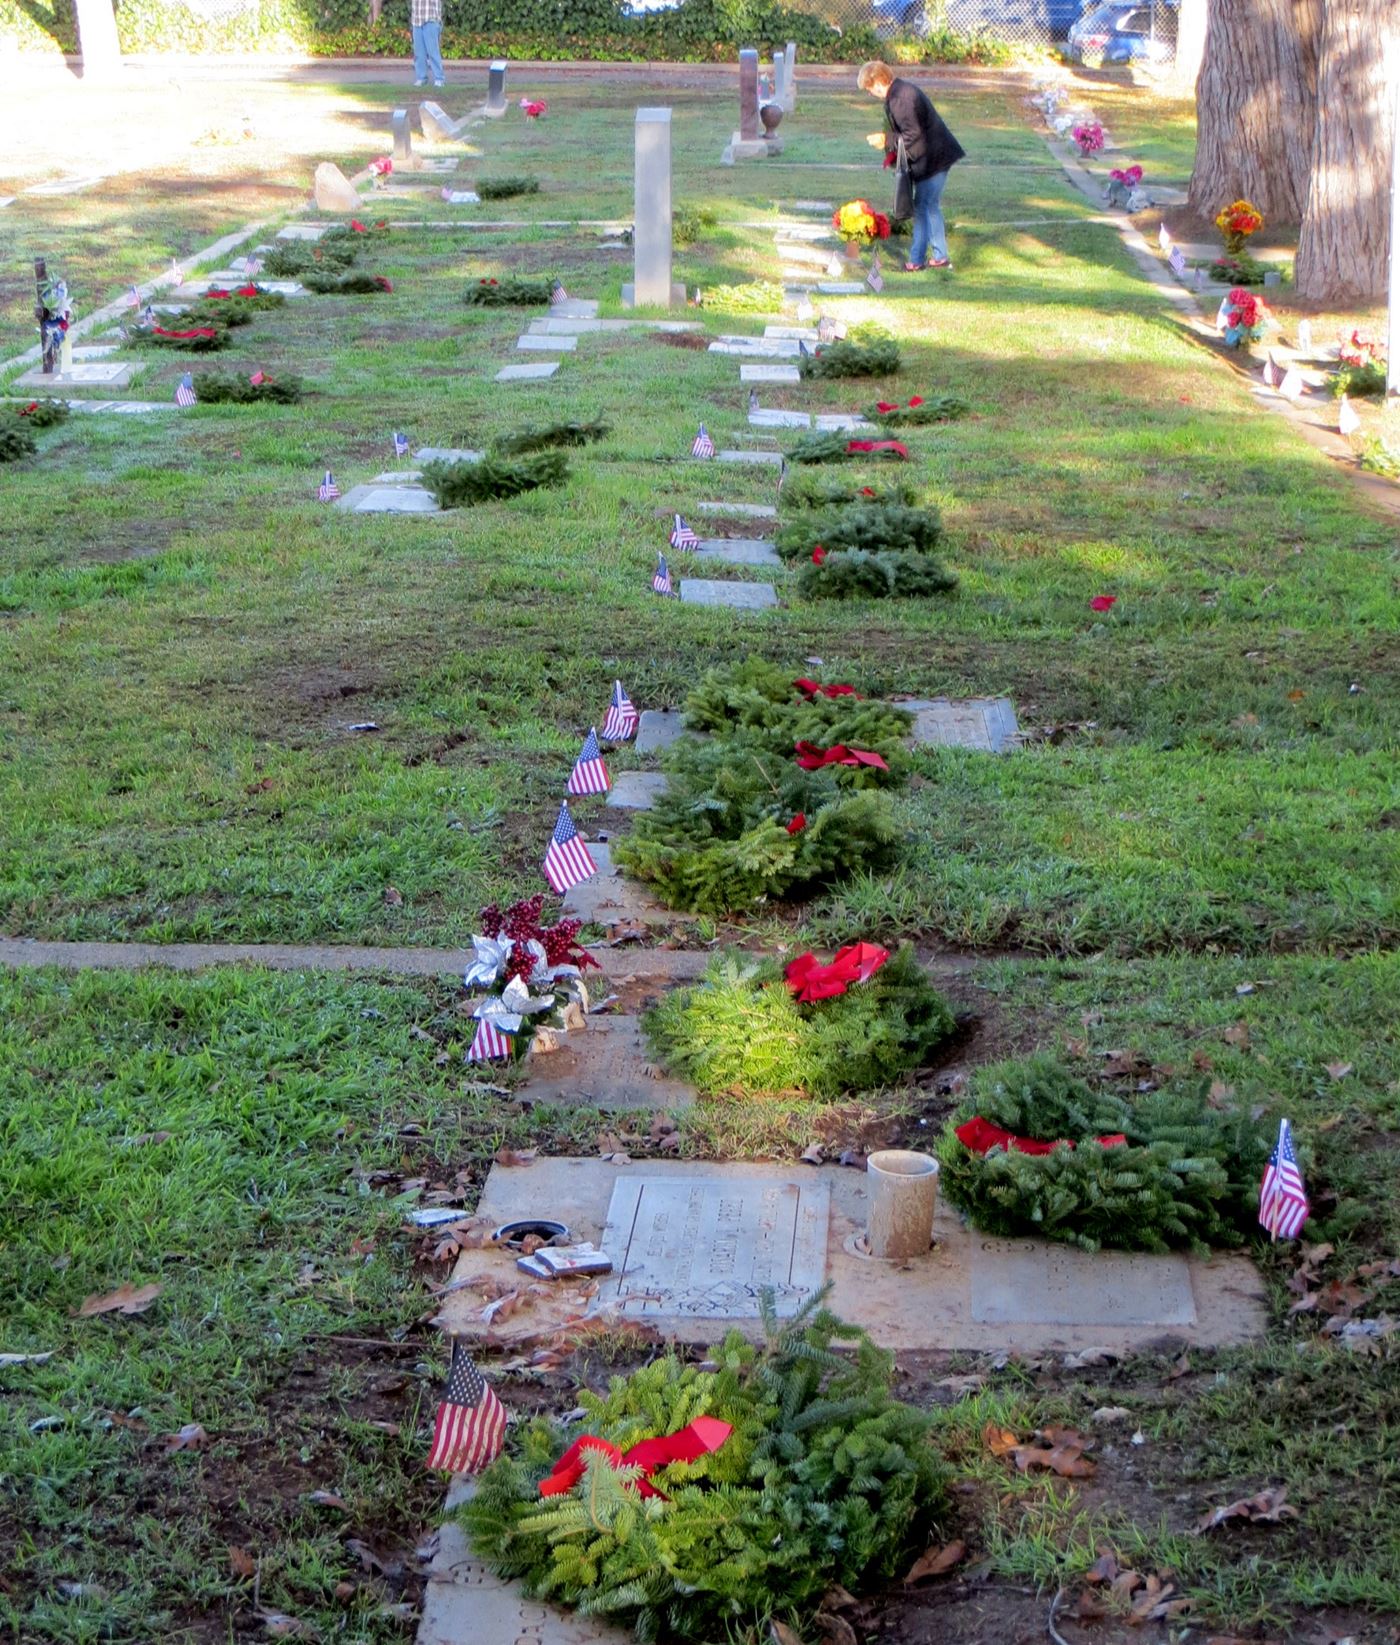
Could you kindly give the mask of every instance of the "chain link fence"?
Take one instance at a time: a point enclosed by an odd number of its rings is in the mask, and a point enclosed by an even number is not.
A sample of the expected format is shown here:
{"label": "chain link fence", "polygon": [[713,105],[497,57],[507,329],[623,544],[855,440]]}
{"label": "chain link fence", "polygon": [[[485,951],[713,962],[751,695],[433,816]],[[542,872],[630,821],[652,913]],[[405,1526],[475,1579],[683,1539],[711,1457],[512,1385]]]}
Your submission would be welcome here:
{"label": "chain link fence", "polygon": [[1178,0],[1122,0],[1122,4],[1101,0],[820,0],[807,4],[795,0],[798,9],[815,11],[842,28],[863,24],[873,26],[881,37],[911,36],[924,39],[945,34],[987,36],[1021,48],[1057,50],[1092,67],[1132,63],[1162,68],[1170,66],[1175,55]]}

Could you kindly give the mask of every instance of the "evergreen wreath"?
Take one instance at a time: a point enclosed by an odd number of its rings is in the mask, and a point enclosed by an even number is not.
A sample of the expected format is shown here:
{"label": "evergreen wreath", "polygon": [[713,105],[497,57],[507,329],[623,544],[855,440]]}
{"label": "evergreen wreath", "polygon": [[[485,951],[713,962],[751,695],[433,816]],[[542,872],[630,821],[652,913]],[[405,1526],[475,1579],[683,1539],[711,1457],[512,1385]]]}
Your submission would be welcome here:
{"label": "evergreen wreath", "polygon": [[775,536],[776,550],[785,561],[809,558],[818,546],[833,551],[854,549],[878,552],[930,553],[937,547],[942,533],[942,517],[936,508],[916,509],[901,505],[863,500],[832,508],[804,508],[796,518],[779,526]]}
{"label": "evergreen wreath", "polygon": [[478,180],[475,190],[482,201],[503,199],[536,194],[542,190],[539,178],[523,176],[503,176],[498,178]]}
{"label": "evergreen wreath", "polygon": [[799,1004],[778,963],[739,953],[715,955],[698,983],[671,991],[643,1017],[644,1030],[658,1061],[706,1095],[729,1093],[744,1097],[796,1094],[825,1100],[891,1086],[922,1065],[955,1028],[954,1014],[917,961],[911,946],[905,945],[871,976],[837,997]]}
{"label": "evergreen wreath", "polygon": [[526,427],[514,433],[505,435],[496,440],[495,449],[499,454],[512,456],[561,447],[579,447],[603,439],[610,431],[610,425],[600,419],[587,422],[574,421],[553,423],[539,427]]}
{"label": "evergreen wreath", "polygon": [[[984,1232],[1007,1237],[1039,1236],[1092,1250],[1108,1247],[1157,1251],[1239,1244],[1256,1221],[1259,1181],[1270,1146],[1247,1111],[1215,1111],[1200,1090],[1162,1090],[1129,1103],[1113,1093],[1092,1090],[1052,1056],[1040,1055],[986,1067],[975,1076],[969,1097],[953,1118],[937,1146],[944,1192]],[[1034,1155],[998,1145],[980,1154],[957,1137],[956,1129],[979,1117],[1019,1139],[1075,1144]]]}
{"label": "evergreen wreath", "polygon": [[[882,754],[896,776],[903,765],[904,745],[913,727],[910,712],[887,702],[867,700],[853,693],[833,695],[805,692],[795,683],[792,671],[756,657],[739,663],[719,665],[709,670],[689,693],[684,704],[684,723],[692,730],[742,736],[766,757],[790,757],[798,740],[829,746],[840,743]],[[861,774],[850,771],[846,781],[873,787],[877,773]]]}
{"label": "evergreen wreath", "polygon": [[863,416],[869,421],[892,427],[929,425],[958,419],[967,415],[971,408],[969,402],[955,395],[941,393],[923,397],[915,396],[906,404],[897,406],[882,401],[864,409]]}
{"label": "evergreen wreath", "polygon": [[859,872],[883,869],[894,861],[899,832],[889,794],[871,791],[849,792],[850,781],[864,775],[836,766],[804,771],[789,752],[777,757],[742,737],[682,740],[663,759],[669,782],[651,809],[639,813],[631,833],[614,844],[614,858],[631,876],[653,884],[670,908],[715,914],[754,908],[764,902],[796,896]]}
{"label": "evergreen wreath", "polygon": [[[566,1494],[540,1499],[537,1490],[574,1435],[544,1417],[526,1424],[515,1455],[501,1457],[482,1476],[475,1496],[457,1511],[476,1553],[503,1577],[521,1579],[527,1592],[633,1628],[640,1640],[683,1639],[710,1645],[727,1638],[767,1636],[770,1619],[806,1623],[834,1584],[857,1593],[889,1583],[929,1541],[945,1505],[946,1469],[931,1444],[929,1415],[893,1398],[893,1360],[862,1332],[841,1323],[814,1297],[791,1321],[779,1322],[769,1292],[760,1305],[766,1344],[757,1350],[733,1330],[711,1353],[714,1370],[684,1364],[672,1352],[611,1383],[605,1396],[581,1389],[585,1431],[624,1449],[647,1438],[669,1435],[705,1416],[733,1425],[727,1440],[694,1462],[664,1464],[651,1475],[660,1494],[642,1497],[634,1487],[641,1469],[614,1466],[597,1451],[586,1452],[583,1476]],[[854,1344],[854,1353],[836,1353],[836,1342]]]}
{"label": "evergreen wreath", "polygon": [[255,383],[247,373],[211,371],[202,373],[195,379],[196,396],[200,404],[223,403],[247,404],[254,403],[294,404],[301,400],[303,391],[301,378],[295,375],[275,376],[268,373],[257,373],[261,380]]}
{"label": "evergreen wreath", "polygon": [[201,299],[183,310],[178,318],[178,325],[182,328],[214,325],[236,328],[250,324],[254,316],[254,310],[237,298],[224,300]]}
{"label": "evergreen wreath", "polygon": [[911,482],[900,478],[845,476],[806,474],[790,478],[779,493],[779,508],[783,515],[860,503],[875,506],[913,507],[918,499],[917,489]]}
{"label": "evergreen wreath", "polygon": [[67,421],[72,413],[66,401],[54,398],[44,398],[21,404],[11,404],[4,406],[0,415],[6,420],[14,420],[19,426],[38,431],[58,426]]}
{"label": "evergreen wreath", "polygon": [[23,419],[15,418],[0,419],[0,463],[14,462],[35,454],[37,446],[33,430],[24,425]]}
{"label": "evergreen wreath", "polygon": [[[143,347],[179,352],[204,353],[221,351],[229,347],[232,340],[228,327],[219,322],[206,321],[187,327],[183,315],[173,318],[169,328],[136,327],[127,332],[127,341]],[[197,334],[190,337],[179,335],[187,329]]]}
{"label": "evergreen wreath", "polygon": [[848,431],[821,431],[804,436],[786,454],[788,461],[799,464],[813,464],[851,460],[860,457],[876,461],[903,460],[900,452],[892,450],[876,451],[851,449],[854,438]]}
{"label": "evergreen wreath", "polygon": [[489,501],[509,498],[536,488],[559,486],[568,476],[568,462],[562,451],[541,452],[515,459],[488,454],[477,461],[441,461],[428,463],[422,471],[422,482],[443,509],[472,506]]}
{"label": "evergreen wreath", "polygon": [[264,256],[262,266],[264,275],[276,278],[298,278],[309,270],[345,270],[356,262],[360,249],[359,237],[348,234],[344,237],[332,237],[329,233],[313,244],[295,241],[276,246]]}
{"label": "evergreen wreath", "polygon": [[301,282],[307,290],[319,294],[369,294],[392,291],[392,284],[386,277],[352,269],[341,272],[324,269],[309,269],[302,274]]}
{"label": "evergreen wreath", "polygon": [[872,553],[860,550],[827,553],[820,560],[810,559],[798,569],[797,591],[804,598],[915,598],[947,593],[957,588],[958,576],[925,553]]}
{"label": "evergreen wreath", "polygon": [[799,361],[799,370],[803,379],[827,379],[893,375],[900,369],[900,351],[897,343],[892,340],[882,339],[866,343],[850,340],[820,346],[815,354],[802,356]]}
{"label": "evergreen wreath", "polygon": [[548,306],[553,285],[552,277],[505,276],[500,278],[483,278],[466,288],[463,299],[467,306]]}
{"label": "evergreen wreath", "polygon": [[722,284],[701,290],[698,307],[715,313],[769,315],[781,314],[786,296],[783,286],[778,282],[760,279],[742,283]]}
{"label": "evergreen wreath", "polygon": [[319,242],[323,246],[330,245],[338,247],[347,243],[354,248],[369,240],[387,238],[392,230],[388,220],[380,220],[370,225],[358,224],[354,226],[345,224],[333,224],[326,229]]}

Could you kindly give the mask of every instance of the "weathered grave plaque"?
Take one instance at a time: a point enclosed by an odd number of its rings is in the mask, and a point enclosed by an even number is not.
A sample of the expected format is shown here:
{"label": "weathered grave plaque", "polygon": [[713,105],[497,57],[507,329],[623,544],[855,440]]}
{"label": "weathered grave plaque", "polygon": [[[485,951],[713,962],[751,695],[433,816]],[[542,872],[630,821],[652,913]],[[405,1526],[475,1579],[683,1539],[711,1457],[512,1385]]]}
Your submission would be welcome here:
{"label": "weathered grave plaque", "polygon": [[421,464],[433,462],[475,462],[481,460],[482,452],[467,448],[447,448],[423,447],[414,453],[414,459]]}
{"label": "weathered grave plaque", "polygon": [[810,414],[803,412],[763,408],[749,412],[748,417],[749,424],[754,427],[765,428],[789,428],[810,429],[812,421]]}
{"label": "weathered grave plaque", "polygon": [[907,700],[897,705],[914,714],[913,739],[916,746],[955,746],[998,754],[1019,746],[1020,734],[1013,703],[1007,698],[962,700],[936,699]]}
{"label": "weathered grave plaque", "polygon": [[598,872],[563,894],[563,909],[566,916],[606,925],[631,922],[658,924],[670,924],[690,920],[695,916],[676,912],[663,906],[642,882],[624,876],[612,862],[610,848],[606,843],[589,839],[588,848]]}
{"label": "weathered grave plaque", "polygon": [[747,465],[761,465],[782,466],[784,459],[782,453],[777,451],[757,450],[748,451],[740,450],[722,449],[716,453],[716,460],[720,462]]}
{"label": "weathered grave plaque", "polygon": [[283,226],[276,234],[275,239],[287,241],[317,241],[324,235],[330,225],[293,223]]}
{"label": "weathered grave plaque", "polygon": [[404,108],[395,108],[391,114],[392,136],[392,159],[396,169],[413,169],[416,165],[412,144],[412,138],[408,110]]}
{"label": "weathered grave plaque", "polygon": [[488,117],[495,118],[502,117],[506,112],[506,99],[505,86],[507,67],[507,60],[492,60],[488,70],[488,92],[484,112]]}
{"label": "weathered grave plaque", "polygon": [[722,1320],[758,1317],[761,1291],[771,1287],[779,1315],[791,1316],[824,1285],[831,1190],[825,1180],[775,1177],[740,1179],[641,1177],[621,1178],[614,1187],[601,1246],[614,1258],[615,1272],[604,1281],[597,1304],[627,1317],[674,1316]]}
{"label": "weathered grave plaque", "polygon": [[555,360],[506,365],[495,374],[495,381],[503,382],[544,379],[550,377],[558,370],[559,362]]}
{"label": "weathered grave plaque", "polygon": [[433,495],[425,489],[412,486],[394,486],[370,484],[355,487],[343,494],[336,506],[354,513],[407,513],[418,514],[439,512],[439,506]]}
{"label": "weathered grave plaque", "polygon": [[776,592],[771,584],[721,581],[683,578],[680,583],[680,598],[682,603],[750,610],[770,608],[777,606]]}
{"label": "weathered grave plaque", "polygon": [[539,334],[527,332],[517,339],[516,349],[526,351],[539,351],[560,353],[576,351],[578,344],[578,334]]}
{"label": "weathered grave plaque", "polygon": [[827,295],[853,295],[860,294],[865,288],[862,282],[840,281],[826,281],[817,283],[816,289],[821,293]]}
{"label": "weathered grave plaque", "polygon": [[653,807],[656,798],[665,792],[669,778],[663,773],[631,770],[615,773],[612,779],[612,787],[605,802],[608,806],[621,809],[649,809]]}
{"label": "weathered grave plaque", "polygon": [[740,366],[740,378],[742,383],[769,384],[795,384],[801,381],[800,368],[794,365],[747,362]]}
{"label": "weathered grave plaque", "polygon": [[767,337],[815,344],[820,340],[818,330],[814,327],[770,323],[765,325],[764,336]]}
{"label": "weathered grave plaque", "polygon": [[136,363],[120,363],[108,361],[93,361],[73,364],[68,371],[56,371],[46,374],[39,368],[31,369],[16,379],[14,386],[21,388],[50,388],[64,386],[100,386],[110,388],[125,388],[142,366]]}
{"label": "weathered grave plaque", "polygon": [[729,564],[780,567],[781,563],[774,544],[768,540],[744,538],[702,540],[695,551],[697,557]]}
{"label": "weathered grave plaque", "polygon": [[638,754],[655,752],[670,746],[684,734],[683,717],[681,712],[672,710],[642,710],[634,747]]}
{"label": "weathered grave plaque", "polygon": [[531,1100],[591,1105],[603,1109],[649,1109],[672,1110],[693,1104],[695,1092],[686,1082],[673,1078],[654,1066],[637,1017],[623,1014],[588,1017],[585,1027],[556,1035],[557,1049],[531,1056],[527,1062],[528,1078],[525,1093]]}
{"label": "weathered grave plaque", "polygon": [[832,414],[817,414],[814,418],[815,430],[827,432],[864,432],[871,431],[876,427],[857,414],[830,413]]}
{"label": "weathered grave plaque", "polygon": [[1084,1253],[1035,1241],[1013,1241],[974,1237],[971,1267],[971,1319],[977,1323],[1055,1325],[1071,1322],[1078,1326],[1187,1326],[1196,1324],[1197,1312],[1189,1265],[1184,1257],[1147,1257],[1115,1252]]}

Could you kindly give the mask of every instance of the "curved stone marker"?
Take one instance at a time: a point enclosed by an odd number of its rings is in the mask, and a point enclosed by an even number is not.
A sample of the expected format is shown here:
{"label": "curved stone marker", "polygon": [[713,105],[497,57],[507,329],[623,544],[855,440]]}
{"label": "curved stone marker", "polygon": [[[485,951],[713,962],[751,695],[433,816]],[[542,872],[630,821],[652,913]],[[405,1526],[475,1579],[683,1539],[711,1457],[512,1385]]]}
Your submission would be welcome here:
{"label": "curved stone marker", "polygon": [[355,212],[359,210],[361,202],[357,191],[334,163],[323,162],[317,166],[314,176],[314,199],[317,210],[334,213]]}

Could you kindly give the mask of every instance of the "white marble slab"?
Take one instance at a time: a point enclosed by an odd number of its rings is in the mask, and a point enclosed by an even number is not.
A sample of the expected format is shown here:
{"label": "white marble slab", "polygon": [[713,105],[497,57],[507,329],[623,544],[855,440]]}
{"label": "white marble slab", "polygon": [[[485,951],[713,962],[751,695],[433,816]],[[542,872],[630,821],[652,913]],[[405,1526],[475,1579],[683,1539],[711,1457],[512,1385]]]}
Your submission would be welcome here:
{"label": "white marble slab", "polygon": [[793,365],[774,365],[751,363],[745,362],[740,368],[740,379],[742,383],[761,384],[795,384],[801,382],[800,368]]}
{"label": "white marble slab", "polygon": [[541,335],[526,332],[517,339],[516,348],[523,351],[570,352],[577,350],[578,339],[577,335]]}
{"label": "white marble slab", "polygon": [[494,380],[498,382],[511,382],[541,380],[551,377],[558,370],[560,362],[556,360],[506,365],[496,373]]}

